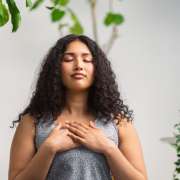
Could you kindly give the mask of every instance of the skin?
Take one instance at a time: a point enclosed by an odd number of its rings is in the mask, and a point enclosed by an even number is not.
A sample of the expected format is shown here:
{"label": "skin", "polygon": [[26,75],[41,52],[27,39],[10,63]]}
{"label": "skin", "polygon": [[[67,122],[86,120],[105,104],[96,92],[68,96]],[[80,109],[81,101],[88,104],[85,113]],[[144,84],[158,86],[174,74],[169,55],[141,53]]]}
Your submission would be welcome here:
{"label": "skin", "polygon": [[[83,112],[86,110],[89,90],[88,89],[93,83],[95,78],[95,74],[92,54],[89,49],[85,44],[80,41],[76,40],[68,44],[68,46],[64,53],[63,53],[61,66],[62,82],[66,89],[66,104],[61,115],[65,117],[72,122],[72,120],[78,119],[75,121],[81,123],[80,127],[82,132],[78,132],[85,138],[88,143],[83,143],[84,146],[93,151],[99,153],[103,153],[104,148],[105,144],[108,144],[112,146],[116,146],[113,142],[109,140],[103,131],[97,127],[93,132],[91,127],[88,126],[91,120],[90,118],[84,118],[81,120],[81,118],[79,118],[87,115]],[[81,79],[71,77],[75,72],[82,73],[86,76]],[[92,131],[92,135],[86,136],[85,129]],[[66,128],[69,126],[66,123]],[[65,123],[69,122],[70,121],[65,121]],[[82,144],[76,141],[78,140],[73,141]],[[72,136],[72,129],[71,134]]]}
{"label": "skin", "polygon": [[[93,84],[95,76],[94,69],[93,59],[92,55],[90,51],[86,45],[80,41],[72,41],[74,42],[69,43],[67,48],[65,52],[63,54],[61,66],[62,80],[62,82],[66,88],[66,104],[63,110],[64,113],[77,117],[78,116],[83,116],[85,111],[87,107],[88,93],[88,88]],[[70,76],[75,73],[83,73],[86,77],[79,79]],[[71,60],[73,61],[66,62],[66,60]],[[87,55],[83,55],[83,53],[88,53]],[[73,53],[72,55],[67,53]]]}

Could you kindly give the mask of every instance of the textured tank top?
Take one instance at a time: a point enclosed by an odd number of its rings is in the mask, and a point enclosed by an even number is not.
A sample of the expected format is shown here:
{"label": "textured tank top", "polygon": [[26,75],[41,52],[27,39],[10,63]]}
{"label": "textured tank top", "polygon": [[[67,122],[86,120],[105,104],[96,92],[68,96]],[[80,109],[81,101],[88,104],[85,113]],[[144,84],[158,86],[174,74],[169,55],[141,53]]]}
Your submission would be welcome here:
{"label": "textured tank top", "polygon": [[[46,180],[112,180],[112,174],[105,156],[103,153],[97,153],[93,151],[92,151],[84,146],[80,146],[73,149],[67,151],[61,152],[57,152],[55,155],[47,175]],[[93,124],[103,130],[107,137],[117,145],[118,148],[119,144],[118,135],[118,130],[112,116],[111,114],[111,121],[104,125],[105,119],[101,117],[101,112],[97,112],[97,117]],[[42,144],[48,137],[52,129],[57,125],[55,120],[51,126],[47,127],[43,125],[43,127],[40,125],[43,120],[43,118],[42,117],[37,125],[36,123],[35,142],[36,149],[38,152],[38,150]],[[60,128],[64,130],[65,127]],[[51,118],[53,119],[52,115]]]}

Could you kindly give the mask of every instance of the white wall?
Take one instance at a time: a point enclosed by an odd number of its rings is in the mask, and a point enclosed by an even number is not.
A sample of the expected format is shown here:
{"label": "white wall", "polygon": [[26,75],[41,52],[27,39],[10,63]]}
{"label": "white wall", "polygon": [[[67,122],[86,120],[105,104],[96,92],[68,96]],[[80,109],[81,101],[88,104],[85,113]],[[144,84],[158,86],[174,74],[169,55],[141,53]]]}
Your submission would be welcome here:
{"label": "white wall", "polygon": [[[180,41],[180,0],[153,0],[149,1],[135,0],[128,0],[120,1],[114,0],[114,11],[124,14],[125,22],[118,29],[121,36],[115,43],[113,48],[109,54],[112,66],[117,76],[120,91],[126,104],[134,111],[135,116],[134,121],[134,125],[139,136],[141,143],[149,180],[157,180],[161,179],[166,180],[172,179],[172,174],[175,168],[173,162],[177,161],[175,149],[159,140],[161,137],[172,137],[174,131],[173,126],[180,121],[179,111],[180,107],[180,53],[179,49]],[[0,29],[0,79],[1,85],[0,92],[0,103],[1,115],[0,138],[1,145],[0,152],[1,159],[0,166],[1,172],[0,179],[7,179],[10,147],[15,130],[10,129],[11,122],[16,119],[19,112],[27,105],[31,91],[31,86],[37,66],[52,45],[59,39],[59,35],[56,23],[52,24],[50,20],[50,11],[44,7],[51,4],[47,1],[38,9],[29,13],[25,6],[25,1],[16,1],[22,16],[21,26],[16,33],[11,33],[12,27],[10,22]],[[77,0],[71,2],[69,6],[73,8],[85,29],[85,34],[93,39],[92,28],[92,24],[89,5],[84,1]],[[105,15],[108,10],[108,1],[98,1],[97,9],[98,21],[98,31],[101,44],[105,42],[111,30],[102,24]]]}

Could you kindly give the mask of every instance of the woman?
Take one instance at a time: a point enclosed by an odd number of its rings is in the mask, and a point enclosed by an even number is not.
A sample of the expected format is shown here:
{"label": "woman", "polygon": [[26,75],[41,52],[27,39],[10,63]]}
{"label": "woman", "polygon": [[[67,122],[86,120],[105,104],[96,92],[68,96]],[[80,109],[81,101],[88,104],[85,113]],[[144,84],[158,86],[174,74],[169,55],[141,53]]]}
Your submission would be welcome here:
{"label": "woman", "polygon": [[109,62],[105,55],[96,43],[84,35],[76,35],[72,34],[59,39],[55,45],[51,48],[42,63],[35,90],[28,106],[19,116],[18,120],[13,122],[13,128],[15,123],[19,122],[11,146],[9,170],[9,180],[64,180],[62,179],[71,180],[109,180],[113,178],[116,180],[148,180],[140,142],[138,136],[132,122],[132,113],[120,98],[120,94],[118,91],[118,86],[115,80],[115,75],[112,70]]}

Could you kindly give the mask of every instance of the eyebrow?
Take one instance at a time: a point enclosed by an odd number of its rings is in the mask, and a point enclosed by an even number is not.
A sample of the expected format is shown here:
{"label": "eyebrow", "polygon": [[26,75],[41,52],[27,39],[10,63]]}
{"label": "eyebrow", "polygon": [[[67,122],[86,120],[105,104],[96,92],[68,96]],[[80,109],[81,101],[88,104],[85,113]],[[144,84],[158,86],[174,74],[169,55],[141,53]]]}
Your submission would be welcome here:
{"label": "eyebrow", "polygon": [[[76,54],[72,53],[64,53],[62,57],[66,55],[70,55],[74,56]],[[82,53],[83,56],[89,55],[92,56],[90,53]]]}

